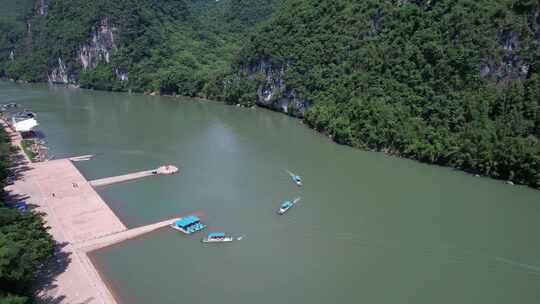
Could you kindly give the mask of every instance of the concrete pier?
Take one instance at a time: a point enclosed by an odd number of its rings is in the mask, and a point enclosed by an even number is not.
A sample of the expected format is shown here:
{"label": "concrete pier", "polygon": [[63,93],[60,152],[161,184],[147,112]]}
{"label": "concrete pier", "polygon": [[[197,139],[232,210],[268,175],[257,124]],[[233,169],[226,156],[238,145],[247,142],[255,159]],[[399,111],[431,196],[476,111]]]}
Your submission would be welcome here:
{"label": "concrete pier", "polygon": [[[179,172],[177,167],[169,165],[146,171],[101,179],[89,183],[71,162],[91,160],[94,155],[85,155],[71,158],[32,163],[22,150],[20,134],[11,129],[5,121],[0,118],[0,124],[6,131],[13,145],[19,148],[17,154],[18,161],[12,169],[17,175],[12,184],[3,189],[15,202],[23,200],[36,212],[42,212],[47,226],[56,243],[55,257],[50,264],[44,267],[45,274],[39,278],[36,296],[47,303],[70,304],[76,303],[95,304],[116,304],[117,302],[88,257],[88,252],[143,235],[171,224],[176,218],[128,230],[93,188],[154,175],[164,175]],[[53,278],[45,273],[55,273]]]}
{"label": "concrete pier", "polygon": [[[53,279],[38,282],[38,286],[44,286],[36,291],[37,296],[48,302],[62,304],[82,303],[91,304],[117,304],[115,298],[88,257],[88,252],[130,239],[169,225],[177,219],[172,219],[141,227],[128,229],[113,212],[94,189],[92,185],[86,180],[69,159],[64,159],[35,163],[31,163],[20,154],[21,161],[14,170],[19,171],[19,177],[5,189],[10,196],[25,201],[37,212],[43,212],[46,225],[50,227],[49,231],[57,243],[55,258],[45,270],[56,274]],[[163,171],[162,174],[172,174],[166,172],[173,172],[169,166],[169,171]]]}
{"label": "concrete pier", "polygon": [[62,227],[70,234],[69,237],[71,243],[78,243],[101,237],[126,230],[126,227],[118,218],[99,195],[70,161],[66,159],[55,160],[33,164],[33,170],[28,171],[26,178],[35,181],[36,185],[46,197],[44,199],[50,209],[54,214]]}
{"label": "concrete pier", "polygon": [[93,187],[105,186],[117,183],[125,182],[142,178],[150,176],[159,175],[167,175],[174,174],[178,172],[178,168],[174,166],[168,165],[166,166],[162,166],[156,169],[144,171],[137,172],[123,175],[104,178],[93,180],[89,182]]}
{"label": "concrete pier", "polygon": [[125,230],[125,231],[113,234],[103,237],[87,241],[76,245],[76,248],[82,251],[87,252],[93,251],[99,249],[121,242],[138,237],[162,228],[170,226],[170,225],[181,218],[179,217],[167,220],[131,229]]}
{"label": "concrete pier", "polygon": [[93,159],[94,155],[81,155],[83,156],[78,156],[69,158],[69,160],[74,161],[72,162],[87,161]]}

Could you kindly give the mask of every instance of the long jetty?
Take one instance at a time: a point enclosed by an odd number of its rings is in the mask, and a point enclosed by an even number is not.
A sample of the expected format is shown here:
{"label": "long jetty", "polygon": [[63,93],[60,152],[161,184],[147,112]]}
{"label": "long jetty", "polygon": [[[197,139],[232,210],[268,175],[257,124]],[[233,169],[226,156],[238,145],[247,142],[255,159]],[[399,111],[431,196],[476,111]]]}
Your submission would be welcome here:
{"label": "long jetty", "polygon": [[[98,180],[91,182],[87,181],[72,162],[90,159],[91,155],[66,159],[53,160],[37,163],[31,163],[21,156],[22,161],[14,168],[21,176],[5,189],[11,197],[23,199],[36,211],[44,213],[44,219],[50,228],[50,232],[57,244],[54,261],[46,267],[47,271],[59,273],[54,277],[54,282],[48,281],[39,282],[43,288],[37,288],[37,296],[59,304],[83,303],[90,304],[117,304],[116,300],[88,256],[89,252],[149,233],[168,225],[178,218],[171,219],[140,227],[128,229],[107,205],[95,190],[95,186],[109,185],[113,183],[140,178],[151,175],[176,173],[178,169],[173,166],[165,166],[152,170]],[[57,261],[65,257],[63,266]]]}
{"label": "long jetty", "polygon": [[143,171],[127,174],[116,176],[104,178],[93,180],[88,183],[94,187],[106,186],[117,183],[125,182],[142,178],[150,176],[161,175],[167,175],[174,174],[178,172],[178,168],[174,166],[168,165],[166,166],[162,166],[156,169]]}
{"label": "long jetty", "polygon": [[99,238],[93,239],[76,245],[76,248],[81,250],[85,252],[88,252],[103,248],[121,242],[141,236],[170,225],[181,218],[179,217],[143,226],[130,229]]}

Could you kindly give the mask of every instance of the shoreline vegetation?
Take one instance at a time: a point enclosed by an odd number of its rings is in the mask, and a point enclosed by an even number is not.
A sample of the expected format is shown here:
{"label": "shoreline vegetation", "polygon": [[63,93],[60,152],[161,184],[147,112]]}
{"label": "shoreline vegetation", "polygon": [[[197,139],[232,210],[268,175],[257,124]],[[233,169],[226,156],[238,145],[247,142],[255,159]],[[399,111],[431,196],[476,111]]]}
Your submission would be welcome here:
{"label": "shoreline vegetation", "polygon": [[[440,166],[444,168],[449,168],[476,177],[485,177],[501,181],[509,185],[515,185],[514,181],[505,179],[498,178],[488,175],[481,174],[480,172],[468,171],[457,167],[439,164],[432,162],[428,162],[402,155],[399,151],[390,149],[363,148],[340,142],[327,130],[319,130],[314,126],[309,124],[305,119],[305,118],[292,115],[287,115],[300,121],[300,123],[307,126],[311,129],[331,140],[335,144],[343,145],[365,151],[383,153],[388,156],[411,160],[430,165]],[[204,97],[166,94],[162,94],[158,92],[146,92],[142,93],[138,92],[117,91],[117,93],[137,94],[154,97],[160,97],[197,100],[225,103],[227,105],[253,109],[257,107],[282,114],[287,114],[273,108],[256,103],[247,105],[239,103],[227,103],[221,100]],[[46,82],[38,82],[34,83],[30,82],[18,82],[21,84],[47,84],[66,88],[107,92],[114,92],[112,91],[95,89],[91,88],[82,88],[78,85],[68,84],[54,84]],[[524,185],[536,190],[540,190],[540,186],[536,187],[522,183],[517,185]],[[0,80],[13,82],[17,82],[12,79],[7,79],[5,78]]]}
{"label": "shoreline vegetation", "polygon": [[[257,103],[264,107],[301,115],[305,124],[330,137],[336,142],[364,150],[377,151],[426,163],[455,168],[470,173],[540,188],[540,3],[536,0],[443,0],[439,1],[349,0],[226,0],[220,1],[168,0],[161,1],[133,0],[112,3],[108,1],[56,0],[50,3],[46,14],[36,13],[33,0],[23,0],[18,18],[4,18],[0,25],[7,33],[0,40],[7,44],[0,54],[0,76],[28,82],[60,82],[97,90],[197,97],[250,107]],[[32,24],[32,33],[27,33],[26,20]]]}
{"label": "shoreline vegetation", "polygon": [[23,139],[21,142],[21,146],[23,151],[27,156],[29,158],[31,162],[35,162],[37,159],[37,153],[34,152],[34,147],[33,149],[34,143],[32,140],[27,139]]}
{"label": "shoreline vegetation", "polygon": [[[327,138],[335,144],[348,146],[357,149],[371,152],[382,153],[389,156],[416,161],[428,165],[433,165],[451,169],[465,173],[474,177],[484,177],[489,178],[503,182],[509,185],[523,185],[535,190],[540,190],[540,186],[535,187],[524,183],[517,183],[510,179],[505,179],[483,174],[481,172],[475,171],[465,170],[461,168],[427,161],[424,161],[402,155],[398,150],[358,147],[345,143],[339,141],[327,130],[317,128],[309,123],[305,118],[292,115],[287,115],[293,118],[298,119],[301,124],[306,126]],[[286,115],[288,114],[273,108],[256,103],[247,105],[239,103],[228,103],[221,100],[203,97],[196,97],[173,94],[161,94],[157,92],[144,92],[146,93],[135,92],[117,91],[117,93],[138,94],[153,97],[160,97],[184,99],[198,100],[215,102],[227,104],[227,105],[253,109],[256,107]],[[74,89],[108,92],[112,92],[113,91],[94,89],[82,88],[78,86],[70,84],[55,84],[44,82],[38,82],[34,83],[30,82],[20,82],[20,84],[46,84],[65,88]],[[12,79],[7,79],[5,78],[0,80],[14,82],[16,82]]]}
{"label": "shoreline vegetation", "polygon": [[18,147],[14,145],[12,135],[4,131],[5,125],[0,128],[0,184],[2,185],[0,205],[0,303],[13,304],[28,304],[33,303],[35,285],[38,273],[44,269],[45,265],[53,255],[55,244],[41,213],[33,211],[31,206],[24,205],[24,208],[17,208],[16,203],[26,198],[6,192],[4,188],[20,177],[22,171],[26,170],[24,165],[25,159]]}

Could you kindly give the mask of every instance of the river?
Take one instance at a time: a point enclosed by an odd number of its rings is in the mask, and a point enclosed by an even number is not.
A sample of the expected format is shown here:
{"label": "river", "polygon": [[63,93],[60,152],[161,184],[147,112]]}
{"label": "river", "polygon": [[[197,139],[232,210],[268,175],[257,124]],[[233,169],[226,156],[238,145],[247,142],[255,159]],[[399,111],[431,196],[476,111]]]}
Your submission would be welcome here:
{"label": "river", "polygon": [[[0,102],[14,101],[36,112],[52,156],[56,158],[96,153],[96,159],[76,164],[82,173],[89,179],[149,169],[167,163],[179,165],[181,173],[173,176],[160,176],[108,187],[98,192],[127,226],[135,227],[194,211],[204,215],[210,230],[246,236],[237,242],[207,246],[199,242],[204,233],[187,237],[166,229],[95,252],[92,257],[117,298],[123,303],[299,303],[410,303],[419,304],[540,303],[540,192],[521,186],[509,186],[500,181],[470,176],[461,172],[338,145],[288,116],[262,109],[239,108],[216,102],[166,97],[155,97],[0,82]],[[298,196],[303,199],[283,217],[275,212],[283,200]],[[297,189],[286,173],[287,169],[302,175],[305,186]]]}

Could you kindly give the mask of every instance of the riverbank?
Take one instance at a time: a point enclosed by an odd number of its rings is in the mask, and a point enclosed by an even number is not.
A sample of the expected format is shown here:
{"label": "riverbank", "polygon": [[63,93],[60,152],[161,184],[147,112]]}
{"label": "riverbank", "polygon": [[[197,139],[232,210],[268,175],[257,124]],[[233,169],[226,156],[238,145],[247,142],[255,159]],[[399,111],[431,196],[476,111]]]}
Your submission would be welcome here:
{"label": "riverbank", "polygon": [[76,246],[86,241],[127,230],[126,228],[79,173],[69,160],[56,160],[40,163],[29,163],[19,164],[21,176],[5,189],[11,197],[26,197],[25,200],[34,211],[43,213],[45,222],[50,228],[49,232],[53,237],[57,245],[55,260],[48,265],[44,273],[55,273],[54,277],[40,276],[37,291],[37,297],[41,299],[55,300],[61,303],[117,303],[89,261],[85,252],[78,250]]}
{"label": "riverbank", "polygon": [[33,211],[42,213],[46,224],[50,227],[49,231],[56,243],[55,256],[40,273],[36,289],[36,296],[44,303],[60,303],[113,304],[118,303],[88,256],[92,251],[151,232],[166,226],[177,218],[129,230],[113,212],[73,164],[70,159],[63,159],[34,163],[33,164],[22,150],[20,135],[12,130],[4,121],[0,121],[10,137],[12,145],[17,147],[17,158],[20,160],[13,169],[17,177],[4,189],[10,198],[25,201]]}
{"label": "riverbank", "polygon": [[[518,174],[510,173],[509,176],[494,175],[499,171],[495,170],[491,170],[487,173],[481,170],[461,165],[455,164],[437,159],[430,160],[429,158],[421,157],[417,155],[410,155],[394,147],[388,147],[374,148],[347,142],[341,139],[327,129],[319,128],[304,117],[300,117],[289,114],[267,106],[254,103],[257,107],[269,110],[273,112],[278,112],[298,119],[304,125],[320,134],[328,138],[334,143],[352,147],[359,150],[383,153],[390,156],[413,160],[421,163],[445,167],[454,169],[476,177],[488,177],[492,179],[498,180],[509,185],[524,185],[536,190],[540,190],[540,185],[535,186],[534,181],[528,182],[518,179]],[[246,106],[239,103],[235,104],[230,104],[223,101],[206,97],[161,94],[158,92],[132,92],[120,91],[117,93],[127,93],[136,95],[140,95],[156,97],[164,97],[172,99],[179,99],[186,98],[196,100],[203,100],[215,102],[222,102],[229,105],[247,108],[254,108],[254,106]],[[111,92],[111,91],[92,89],[86,89],[73,85],[54,84],[54,86],[59,86],[71,89],[75,89],[95,91]]]}
{"label": "riverbank", "polygon": [[41,278],[37,293],[38,298],[50,300],[54,299],[61,303],[84,303],[117,304],[116,300],[88,256],[89,252],[108,246],[145,234],[169,225],[176,218],[145,226],[132,229],[128,229],[117,217],[68,159],[57,160],[31,164],[27,163],[19,165],[25,167],[21,177],[5,189],[10,196],[25,197],[25,201],[37,212],[43,212],[45,221],[50,228],[50,232],[59,247],[56,253],[59,263],[51,263],[44,273],[56,273],[53,282]]}

